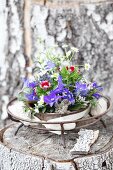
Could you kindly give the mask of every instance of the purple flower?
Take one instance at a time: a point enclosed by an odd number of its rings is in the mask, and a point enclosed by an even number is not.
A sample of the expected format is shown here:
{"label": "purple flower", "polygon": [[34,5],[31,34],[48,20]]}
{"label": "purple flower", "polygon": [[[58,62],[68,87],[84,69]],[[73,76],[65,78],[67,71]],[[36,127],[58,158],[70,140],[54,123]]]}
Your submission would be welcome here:
{"label": "purple flower", "polygon": [[88,89],[87,84],[79,82],[76,82],[76,87],[75,91],[76,95],[80,95],[79,94],[84,97],[85,96],[87,95],[89,90]]}
{"label": "purple flower", "polygon": [[63,80],[62,82],[62,78],[59,74],[58,81],[58,87],[52,91],[57,94],[62,92],[62,91],[64,87]]}
{"label": "purple flower", "polygon": [[63,99],[67,99],[72,105],[73,103],[74,105],[75,101],[73,94],[66,88],[64,89],[63,89],[62,93],[62,97]]}
{"label": "purple flower", "polygon": [[62,82],[62,78],[59,74],[58,81],[58,88],[61,89],[64,87],[63,80]]}
{"label": "purple flower", "polygon": [[93,82],[92,84],[93,88],[97,88],[98,87],[96,82]]}
{"label": "purple flower", "polygon": [[95,88],[100,91],[104,90],[103,89],[100,85],[99,87],[96,82],[93,82],[92,84],[93,88]]}
{"label": "purple flower", "polygon": [[34,101],[39,99],[38,98],[35,93],[34,91],[30,94],[25,94],[26,98],[30,101]]}
{"label": "purple flower", "polygon": [[76,82],[76,89],[82,90],[86,90],[87,88],[87,84],[78,82]]}
{"label": "purple flower", "polygon": [[35,81],[27,80],[29,79],[25,79],[23,80],[24,82],[24,87],[32,88],[36,87],[38,83]]}
{"label": "purple flower", "polygon": [[102,96],[98,93],[94,93],[93,96],[97,99],[98,99]]}
{"label": "purple flower", "polygon": [[58,95],[56,95],[53,91],[48,95],[44,96],[44,101],[45,103],[50,105],[51,107],[55,104],[54,103],[58,102],[58,100],[62,97]]}
{"label": "purple flower", "polygon": [[46,68],[47,70],[50,69],[54,68],[55,66],[55,64],[53,62],[49,61],[48,60]]}
{"label": "purple flower", "polygon": [[55,104],[54,103],[58,102],[59,99],[63,99],[61,100],[66,99],[69,101],[70,101],[71,104],[74,104],[75,102],[75,100],[72,93],[66,88],[65,88],[63,83],[62,78],[60,75],[58,78],[58,87],[55,89],[51,91],[49,95],[44,96],[44,101],[45,103],[50,105],[51,107]]}

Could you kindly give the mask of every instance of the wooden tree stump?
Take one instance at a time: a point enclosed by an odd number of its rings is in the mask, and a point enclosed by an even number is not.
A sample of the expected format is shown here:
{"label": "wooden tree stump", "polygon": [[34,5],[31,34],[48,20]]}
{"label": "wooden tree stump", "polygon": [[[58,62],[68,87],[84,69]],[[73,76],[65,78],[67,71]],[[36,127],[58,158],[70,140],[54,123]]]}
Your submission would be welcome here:
{"label": "wooden tree stump", "polygon": [[91,147],[90,153],[86,155],[71,155],[70,152],[76,142],[77,136],[78,138],[77,132],[69,132],[69,134],[65,134],[66,142],[66,148],[64,149],[62,145],[62,143],[61,136],[54,134],[48,132],[42,131],[39,132],[37,129],[33,129],[28,127],[22,127],[18,132],[16,136],[14,135],[16,130],[19,125],[19,123],[14,124],[2,130],[1,129],[0,136],[0,169],[3,170],[112,170],[113,168],[113,128],[112,123],[113,125],[113,120],[111,117],[105,116],[104,120],[107,126],[106,130],[101,123],[100,121],[96,124],[87,128],[88,129],[98,130],[100,131],[98,140],[94,143]]}

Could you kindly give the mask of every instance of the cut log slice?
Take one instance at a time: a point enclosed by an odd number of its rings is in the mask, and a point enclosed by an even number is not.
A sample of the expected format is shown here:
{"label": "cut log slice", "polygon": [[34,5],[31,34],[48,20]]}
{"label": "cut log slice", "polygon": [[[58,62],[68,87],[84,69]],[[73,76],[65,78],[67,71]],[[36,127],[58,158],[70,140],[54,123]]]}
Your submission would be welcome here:
{"label": "cut log slice", "polygon": [[[88,167],[92,160],[94,165],[96,160],[97,166],[98,167],[113,165],[112,156],[113,158],[113,128],[112,123],[113,125],[112,119],[107,116],[106,116],[104,121],[106,122],[107,128],[105,129],[100,122],[93,126],[88,127],[88,129],[99,130],[99,137],[91,147],[90,153],[86,155],[72,155],[71,156],[70,151],[74,146],[78,137],[78,133],[76,131],[75,133],[71,132],[65,135],[66,143],[66,148],[63,148],[62,143],[61,136],[44,131],[40,131],[40,133],[38,129],[35,129],[27,127],[22,127],[18,132],[16,136],[15,137],[15,132],[18,127],[21,123],[16,123],[1,131],[0,155],[0,166],[1,164],[2,166],[3,162],[9,161],[10,166],[12,166],[12,161],[13,159],[18,166],[19,162],[23,163],[23,168],[27,163],[27,159],[28,159],[32,160],[28,162],[28,163],[30,167],[34,159],[37,163],[37,165],[34,164],[34,169],[41,164],[39,170],[43,167],[45,167],[45,169],[43,170],[52,170],[55,166],[56,170],[60,170],[64,168],[66,170],[74,170],[78,168],[81,170],[86,162],[87,160]],[[23,161],[21,158],[22,155]],[[5,170],[7,169],[1,168]],[[20,170],[24,170],[24,168],[22,169]],[[9,168],[12,170],[11,167]]]}
{"label": "cut log slice", "polygon": [[[65,136],[66,144],[66,148],[63,148],[62,141],[61,137],[57,135],[47,132],[41,131],[43,132],[40,132],[36,129],[34,129],[26,127],[22,127],[19,131],[15,137],[15,131],[18,127],[18,123],[17,125],[13,125],[5,131],[4,135],[3,136],[3,143],[9,147],[13,148],[22,152],[26,152],[29,154],[37,155],[41,155],[50,159],[58,161],[59,160],[63,161],[67,161],[73,159],[74,157],[78,157],[78,155],[74,156],[76,155],[72,156],[70,153],[70,151],[76,142],[77,136],[78,138],[78,133],[70,133],[66,135]],[[98,140],[95,142],[93,147],[90,153],[94,153],[101,149],[111,140],[112,136],[111,132],[110,134],[109,132],[106,136],[105,133],[101,132],[101,135],[100,135]],[[103,137],[105,134],[105,138]]]}

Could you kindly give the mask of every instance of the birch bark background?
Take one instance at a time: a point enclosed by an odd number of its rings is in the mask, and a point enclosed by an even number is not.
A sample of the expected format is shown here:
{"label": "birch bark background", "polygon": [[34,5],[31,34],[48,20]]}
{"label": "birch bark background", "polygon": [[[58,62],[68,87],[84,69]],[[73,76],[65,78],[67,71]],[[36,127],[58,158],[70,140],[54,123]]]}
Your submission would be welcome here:
{"label": "birch bark background", "polygon": [[[45,1],[41,0],[32,0],[31,9],[31,18],[32,42],[32,58],[36,57],[39,48],[44,48],[47,46],[58,44],[59,48],[59,51],[64,52],[64,49],[62,48],[62,44],[66,44],[77,47],[80,51],[78,56],[76,58],[76,63],[83,64],[89,62],[92,68],[89,75],[90,78],[94,77],[94,79],[100,82],[104,87],[104,93],[110,95],[113,99],[112,95],[113,91],[112,85],[113,85],[113,0],[65,0],[58,0],[54,1],[50,0]],[[1,0],[0,5],[0,58],[1,56],[0,65],[0,96],[1,94],[0,103],[0,111],[2,115],[2,118],[6,117],[6,105],[12,96],[16,95],[19,89],[21,89],[21,77],[25,75],[24,69],[26,64],[26,60],[24,54],[25,45],[24,40],[24,0]],[[44,41],[44,46],[37,46],[37,38],[42,38]]]}
{"label": "birch bark background", "polygon": [[0,19],[0,66],[0,96],[1,94],[0,103],[0,109],[1,115],[3,112],[3,117],[4,119],[7,115],[6,108],[7,103],[10,99],[10,97],[14,96],[21,85],[20,81],[20,77],[23,75],[23,71],[25,66],[25,60],[23,54],[24,43],[23,42],[23,6],[24,2],[19,0],[8,0],[7,2],[4,0],[2,1],[4,2],[0,4],[0,14],[1,12]]}

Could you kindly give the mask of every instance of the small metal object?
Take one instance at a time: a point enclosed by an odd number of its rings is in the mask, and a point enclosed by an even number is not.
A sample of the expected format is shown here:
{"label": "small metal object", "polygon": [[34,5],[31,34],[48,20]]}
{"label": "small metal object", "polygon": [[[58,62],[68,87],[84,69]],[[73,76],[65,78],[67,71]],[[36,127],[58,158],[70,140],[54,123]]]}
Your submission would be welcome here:
{"label": "small metal object", "polygon": [[65,139],[64,133],[65,129],[64,131],[63,123],[59,124],[61,125],[61,135],[63,143],[63,147],[66,148]]}
{"label": "small metal object", "polygon": [[20,128],[24,126],[24,124],[22,122],[18,127],[16,131],[15,132],[15,136],[16,136]]}

